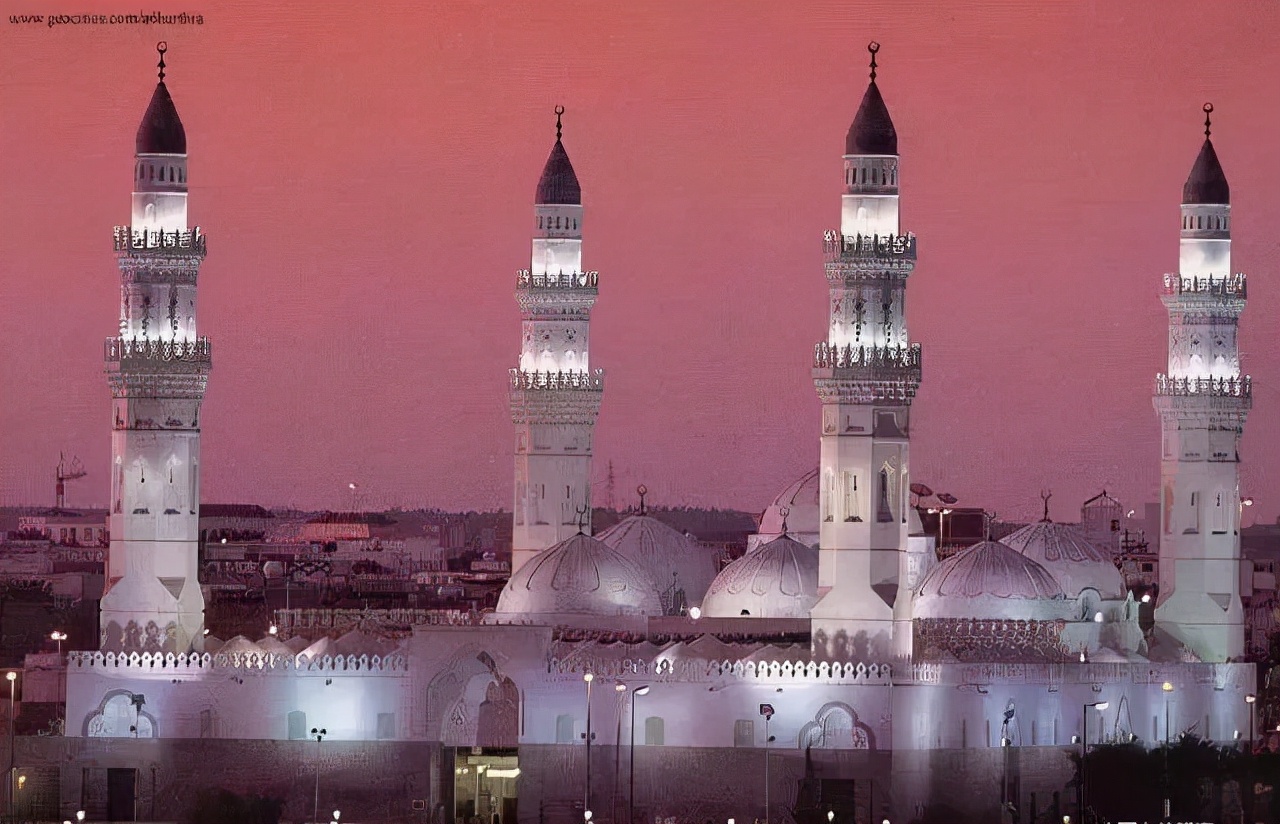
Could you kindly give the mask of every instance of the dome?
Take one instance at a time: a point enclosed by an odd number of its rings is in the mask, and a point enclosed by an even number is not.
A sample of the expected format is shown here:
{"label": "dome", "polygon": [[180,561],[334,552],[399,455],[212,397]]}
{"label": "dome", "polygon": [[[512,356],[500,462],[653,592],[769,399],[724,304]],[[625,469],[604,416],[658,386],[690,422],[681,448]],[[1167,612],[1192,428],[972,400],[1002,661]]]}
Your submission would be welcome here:
{"label": "dome", "polygon": [[784,535],[731,563],[716,576],[702,602],[703,616],[715,617],[808,618],[811,610],[818,600],[819,551]]}
{"label": "dome", "polygon": [[660,591],[664,591],[674,583],[684,591],[686,600],[693,605],[699,604],[716,574],[715,564],[711,553],[687,535],[648,515],[633,515],[599,533],[596,538],[621,554],[644,570]]}
{"label": "dome", "polygon": [[1057,581],[1066,595],[1074,598],[1085,588],[1094,588],[1105,599],[1123,599],[1127,591],[1121,574],[1106,552],[1092,544],[1079,529],[1071,525],[1042,521],[1021,528],[1002,539],[1003,543],[1049,571]]}
{"label": "dome", "polygon": [[1211,140],[1207,136],[1183,189],[1182,204],[1229,204],[1230,198],[1229,185]]}
{"label": "dome", "polygon": [[[819,469],[814,469],[786,487],[773,501],[763,514],[759,530],[762,535],[780,535],[787,532],[805,535],[818,533],[820,528],[819,520],[820,490]],[[785,517],[786,529],[782,528]]]}
{"label": "dome", "polygon": [[846,140],[845,155],[898,155],[898,150],[896,131],[883,98],[873,78],[867,89],[847,134]]}
{"label": "dome", "polygon": [[538,553],[513,574],[502,590],[496,612],[505,614],[658,615],[662,613],[657,589],[643,570],[620,553],[601,541],[580,533]]}
{"label": "dome", "polygon": [[136,154],[187,154],[185,131],[173,101],[165,84],[162,80],[157,85],[147,109],[139,126],[136,137]]}
{"label": "dome", "polygon": [[571,163],[561,141],[557,139],[544,167],[536,192],[535,204],[558,204],[581,205],[581,191],[579,183]]}
{"label": "dome", "polygon": [[923,580],[916,594],[915,615],[920,618],[955,617],[1010,617],[1008,613],[1018,611],[1015,605],[1006,605],[993,610],[988,608],[991,600],[1020,602],[1058,600],[1064,600],[1064,592],[1053,575],[1038,563],[1001,542],[984,541],[960,552],[938,565]]}

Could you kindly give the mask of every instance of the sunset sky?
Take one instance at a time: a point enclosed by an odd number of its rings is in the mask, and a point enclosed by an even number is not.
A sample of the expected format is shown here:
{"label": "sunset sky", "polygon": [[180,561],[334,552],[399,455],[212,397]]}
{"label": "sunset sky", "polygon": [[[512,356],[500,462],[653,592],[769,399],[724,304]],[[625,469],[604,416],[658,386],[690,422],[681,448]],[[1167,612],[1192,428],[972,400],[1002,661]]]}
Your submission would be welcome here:
{"label": "sunset sky", "polygon": [[[601,272],[590,359],[609,374],[595,442],[595,504],[606,505],[605,470],[612,461],[619,507],[646,483],[650,503],[762,509],[779,489],[818,463],[819,408],[810,373],[813,346],[827,332],[821,232],[839,224],[843,138],[867,83],[867,41],[880,41],[878,80],[900,135],[903,228],[919,235],[919,264],[908,285],[909,331],[924,346],[924,382],[913,411],[912,476],[1007,518],[1038,516],[1040,489],[1053,489],[1054,516],[1074,521],[1081,501],[1105,488],[1129,507],[1156,500],[1160,433],[1151,400],[1154,375],[1165,368],[1166,314],[1157,294],[1162,273],[1176,271],[1180,190],[1202,141],[1202,103],[1214,102],[1214,141],[1232,187],[1234,267],[1251,277],[1240,348],[1256,390],[1243,448],[1242,493],[1258,499],[1245,523],[1280,514],[1280,361],[1272,349],[1280,316],[1280,4],[1267,0],[1232,2],[603,2],[599,0],[389,3],[316,2],[272,12],[254,1],[156,6],[203,14],[203,26],[16,25],[8,14],[71,12],[61,0],[3,0],[0,58],[0,504],[51,503],[59,451],[80,456],[91,474],[69,490],[72,506],[107,502],[111,399],[103,371],[102,340],[118,327],[119,283],[110,232],[129,218],[134,133],[155,85],[156,41],[167,40],[168,84],[188,132],[192,217],[210,237],[200,282],[199,329],[215,346],[202,437],[204,501],[349,509],[356,482],[362,506],[510,507],[513,439],[506,384],[520,347],[514,272],[529,265],[533,189],[554,139],[554,105],[565,105],[564,141],[584,189],[584,267]],[[94,10],[137,13],[137,3],[92,3]]]}

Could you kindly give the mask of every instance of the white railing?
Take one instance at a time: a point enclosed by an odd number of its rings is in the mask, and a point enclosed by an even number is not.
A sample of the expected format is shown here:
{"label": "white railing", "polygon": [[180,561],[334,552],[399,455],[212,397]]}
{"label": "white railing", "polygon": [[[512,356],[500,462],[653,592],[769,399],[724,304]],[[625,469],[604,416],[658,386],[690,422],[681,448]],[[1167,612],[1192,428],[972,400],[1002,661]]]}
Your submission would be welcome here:
{"label": "white railing", "polygon": [[536,274],[528,270],[518,270],[517,275],[517,288],[575,289],[596,289],[598,284],[599,271],[579,272],[565,272]]}
{"label": "white railing", "polygon": [[1163,280],[1163,295],[1182,295],[1186,294],[1230,297],[1242,299],[1247,298],[1247,283],[1245,274],[1239,273],[1232,275],[1198,277],[1200,276],[1184,276],[1177,274],[1165,274]]}
{"label": "white railing", "polygon": [[1238,378],[1178,378],[1161,374],[1156,376],[1156,394],[1163,396],[1195,396],[1200,395],[1220,397],[1232,397],[1251,398],[1252,392],[1251,377],[1246,375]]}
{"label": "white railing", "polygon": [[822,342],[815,345],[814,367],[819,368],[854,368],[858,367],[920,369],[922,354],[920,344],[912,344],[907,347],[888,346],[884,347],[869,346],[834,346],[826,342]]}
{"label": "white railing", "polygon": [[184,341],[168,341],[133,338],[110,338],[105,341],[104,351],[105,359],[110,362],[137,360],[144,361],[206,363],[211,363],[211,345],[207,337]]}
{"label": "white railing", "polygon": [[826,230],[823,240],[824,252],[828,261],[851,257],[898,258],[916,259],[916,238],[914,234],[898,235],[843,235],[840,230]]}
{"label": "white railing", "polygon": [[153,251],[171,251],[179,253],[198,253],[202,254],[206,252],[206,238],[197,227],[191,230],[135,230],[130,227],[116,226],[114,230],[114,249],[118,252]]}
{"label": "white railing", "polygon": [[578,389],[596,391],[603,391],[604,375],[603,370],[595,370],[591,372],[537,371],[528,371],[517,369],[510,369],[510,385],[512,389],[547,390],[555,390]]}

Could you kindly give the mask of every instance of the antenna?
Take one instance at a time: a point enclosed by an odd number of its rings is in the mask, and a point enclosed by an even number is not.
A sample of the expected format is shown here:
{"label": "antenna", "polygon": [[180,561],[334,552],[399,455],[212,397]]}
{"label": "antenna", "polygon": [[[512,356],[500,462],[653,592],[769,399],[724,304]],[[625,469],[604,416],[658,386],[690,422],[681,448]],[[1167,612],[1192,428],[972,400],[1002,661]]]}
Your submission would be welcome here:
{"label": "antenna", "polygon": [[1049,502],[1052,496],[1052,492],[1049,490],[1042,490],[1040,493],[1043,503],[1043,513],[1042,522],[1047,523],[1051,521],[1049,514]]}
{"label": "antenna", "polygon": [[1210,116],[1214,109],[1212,103],[1206,102],[1202,108],[1205,113],[1205,136],[1207,140],[1210,138],[1211,126],[1211,121]]}
{"label": "antenna", "polygon": [[164,40],[157,43],[156,49],[159,55],[158,70],[159,82],[163,83],[165,75],[165,69],[166,65],[164,61],[164,56],[167,51],[167,44]]}
{"label": "antenna", "polygon": [[787,519],[791,508],[785,506],[780,508],[779,512],[782,520],[781,523],[781,534],[786,535],[788,531]]}
{"label": "antenna", "polygon": [[557,142],[560,142],[562,134],[562,126],[561,117],[565,110],[563,106],[557,105],[554,110],[556,115],[556,126]]}
{"label": "antenna", "polygon": [[876,76],[876,70],[877,66],[876,59],[876,54],[880,48],[880,44],[875,41],[871,41],[867,48],[871,55],[870,68],[870,80],[874,83]]}
{"label": "antenna", "polygon": [[60,453],[60,460],[56,470],[55,503],[55,509],[64,509],[66,501],[65,488],[65,481],[75,480],[85,477],[87,473],[78,457],[74,456],[69,466],[66,462],[64,453]]}
{"label": "antenna", "polygon": [[640,506],[638,515],[646,515],[646,510],[645,497],[648,492],[647,488],[643,483],[636,488],[636,491],[640,498]]}
{"label": "antenna", "polygon": [[577,525],[579,534],[584,534],[584,528],[587,521],[590,510],[589,506],[584,505],[584,506],[575,508],[575,512],[577,516]]}

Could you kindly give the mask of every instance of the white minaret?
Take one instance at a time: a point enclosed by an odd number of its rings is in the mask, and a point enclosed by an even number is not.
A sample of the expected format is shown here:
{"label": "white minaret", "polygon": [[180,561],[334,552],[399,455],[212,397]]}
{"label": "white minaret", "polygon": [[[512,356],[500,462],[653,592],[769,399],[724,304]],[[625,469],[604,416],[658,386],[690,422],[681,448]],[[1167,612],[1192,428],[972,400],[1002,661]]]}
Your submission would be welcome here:
{"label": "white minaret", "polygon": [[830,289],[830,319],[827,340],[817,345],[813,374],[822,404],[819,601],[811,613],[814,653],[828,657],[867,656],[880,660],[910,654],[910,591],[906,586],[909,525],[909,410],[921,379],[920,346],[910,342],[905,323],[905,285],[916,259],[915,237],[899,232],[899,161],[896,132],[875,80],[877,43],[871,43],[871,80],[847,136],[843,167],[844,185],[841,228],[826,234],[826,274]]}
{"label": "white minaret", "polygon": [[106,367],[113,398],[110,545],[105,593],[101,603],[101,646],[104,651],[181,652],[202,648],[204,602],[197,575],[199,488],[199,415],[211,362],[210,343],[195,333],[197,272],[205,255],[205,236],[187,225],[187,154],[185,132],[164,80],[165,43],[160,43],[159,81],[137,133],[131,226],[115,228],[115,245],[122,282],[119,335],[106,341]]}
{"label": "white minaret", "polygon": [[511,408],[516,430],[512,574],[535,554],[581,531],[590,535],[590,481],[592,436],[602,397],[603,371],[589,368],[589,316],[597,296],[598,273],[583,271],[581,263],[582,214],[580,185],[561,141],[561,107],[557,107],[557,139],[544,168],[536,191],[534,236],[530,269],[518,272],[516,294],[522,317],[522,342],[519,367],[511,370]]}
{"label": "white minaret", "polygon": [[1252,400],[1250,377],[1241,375],[1237,335],[1239,318],[1246,301],[1246,276],[1231,273],[1229,186],[1209,136],[1211,104],[1205,104],[1205,140],[1182,192],[1179,274],[1164,275],[1162,299],[1169,312],[1168,373],[1157,376],[1154,403],[1162,425],[1161,494],[1162,513],[1157,624],[1206,661],[1219,662],[1244,656],[1243,616],[1239,590],[1240,548],[1239,442]]}

